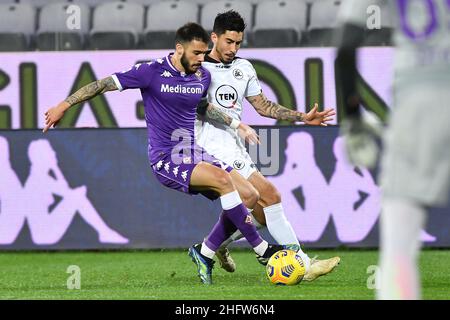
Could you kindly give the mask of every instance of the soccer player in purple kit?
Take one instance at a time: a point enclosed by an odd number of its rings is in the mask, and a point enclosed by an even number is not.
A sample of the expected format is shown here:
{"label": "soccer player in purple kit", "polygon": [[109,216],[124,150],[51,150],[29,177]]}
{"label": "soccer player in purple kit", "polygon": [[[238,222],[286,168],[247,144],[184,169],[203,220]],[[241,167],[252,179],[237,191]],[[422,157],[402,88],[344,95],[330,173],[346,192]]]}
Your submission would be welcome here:
{"label": "soccer player in purple kit", "polygon": [[176,46],[175,52],[167,56],[148,63],[138,64],[128,70],[91,83],[83,87],[62,102],[46,111],[44,132],[58,123],[66,110],[72,106],[109,91],[132,89],[140,89],[145,107],[145,116],[148,132],[149,158],[152,169],[159,182],[172,189],[191,194],[201,193],[210,199],[220,198],[223,209],[218,221],[203,243],[192,246],[189,250],[189,254],[197,266],[197,270],[202,283],[212,284],[213,258],[217,249],[237,228],[241,231],[258,256],[267,258],[277,251],[290,246],[272,245],[263,240],[257,231],[231,179],[240,179],[240,175],[231,167],[209,155],[194,143],[194,125],[198,106],[202,104],[207,115],[232,127],[249,132],[253,131],[248,126],[219,111],[215,106],[206,102],[206,96],[211,80],[210,73],[201,66],[208,48],[209,36],[201,26],[195,23],[188,23],[177,30],[175,42]]}

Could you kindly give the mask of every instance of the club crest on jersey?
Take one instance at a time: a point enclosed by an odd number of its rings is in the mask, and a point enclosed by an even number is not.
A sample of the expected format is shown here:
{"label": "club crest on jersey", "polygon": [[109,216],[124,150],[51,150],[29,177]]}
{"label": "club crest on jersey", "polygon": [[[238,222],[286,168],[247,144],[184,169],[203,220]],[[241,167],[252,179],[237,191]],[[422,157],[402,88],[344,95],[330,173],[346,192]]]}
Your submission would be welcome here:
{"label": "club crest on jersey", "polygon": [[216,100],[220,106],[224,107],[225,108],[233,108],[235,105],[238,99],[238,93],[236,89],[232,86],[228,85],[223,85],[216,89],[215,96]]}
{"label": "club crest on jersey", "polygon": [[249,224],[253,224],[252,218],[251,215],[247,215],[245,221],[245,223]]}
{"label": "club crest on jersey", "polygon": [[233,71],[233,75],[236,79],[240,80],[243,79],[243,72],[239,69],[234,69]]}
{"label": "club crest on jersey", "polygon": [[236,160],[233,162],[233,166],[236,170],[240,170],[244,168],[245,166],[245,162],[240,160]]}
{"label": "club crest on jersey", "polygon": [[202,76],[202,74],[201,70],[198,70],[195,74],[195,76],[199,79],[197,80],[201,80]]}

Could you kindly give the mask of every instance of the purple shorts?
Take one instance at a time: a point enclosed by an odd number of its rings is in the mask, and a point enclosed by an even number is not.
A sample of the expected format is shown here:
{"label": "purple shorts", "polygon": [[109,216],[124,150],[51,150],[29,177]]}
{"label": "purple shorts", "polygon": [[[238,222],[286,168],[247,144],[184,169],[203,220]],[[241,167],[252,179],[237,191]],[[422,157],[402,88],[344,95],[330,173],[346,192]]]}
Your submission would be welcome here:
{"label": "purple shorts", "polygon": [[190,189],[190,181],[192,173],[197,164],[202,161],[209,163],[226,171],[230,172],[234,169],[225,163],[208,154],[205,150],[197,146],[192,148],[190,154],[196,156],[184,156],[180,154],[171,154],[171,150],[164,152],[160,152],[160,156],[153,162],[152,169],[156,177],[160,183],[169,188],[193,195],[200,193],[212,200],[217,199],[219,195],[213,192],[201,192]]}

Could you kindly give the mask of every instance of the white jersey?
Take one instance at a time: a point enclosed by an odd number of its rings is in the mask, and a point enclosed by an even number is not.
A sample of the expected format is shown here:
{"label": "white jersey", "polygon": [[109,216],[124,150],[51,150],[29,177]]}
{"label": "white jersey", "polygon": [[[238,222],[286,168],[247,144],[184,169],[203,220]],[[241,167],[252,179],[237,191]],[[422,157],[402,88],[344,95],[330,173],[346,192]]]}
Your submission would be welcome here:
{"label": "white jersey", "polygon": [[[225,113],[237,120],[241,120],[241,116],[243,109],[243,102],[245,97],[260,95],[262,90],[257,77],[255,69],[248,60],[240,58],[235,58],[231,63],[227,64],[213,60],[207,55],[202,65],[211,72],[211,82],[208,92],[208,101],[218,107]],[[225,125],[209,119],[197,119],[195,128],[196,142],[208,152],[217,158],[233,166],[237,169],[251,165],[248,160],[250,159],[246,151],[244,143],[237,133],[237,129],[232,129]],[[244,177],[250,173],[247,171]]]}
{"label": "white jersey", "polygon": [[393,38],[396,49],[394,69],[395,73],[395,85],[402,87],[412,82],[423,82],[445,80],[450,79],[450,1],[446,0],[413,1],[397,0],[377,0],[347,0],[342,3],[339,17],[341,21],[360,25],[365,28],[373,22],[374,13],[378,8],[385,9],[380,11],[381,27],[391,25],[394,29]]}

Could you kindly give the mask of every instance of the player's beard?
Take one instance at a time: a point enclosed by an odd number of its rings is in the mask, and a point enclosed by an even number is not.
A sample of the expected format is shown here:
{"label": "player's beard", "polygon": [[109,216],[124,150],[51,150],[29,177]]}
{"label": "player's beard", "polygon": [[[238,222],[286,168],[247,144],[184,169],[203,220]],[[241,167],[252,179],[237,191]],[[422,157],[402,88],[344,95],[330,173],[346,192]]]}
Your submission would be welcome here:
{"label": "player's beard", "polygon": [[183,67],[186,73],[187,74],[191,74],[196,72],[196,70],[193,70],[190,65],[189,62],[186,57],[184,53],[183,54],[180,60],[181,64]]}
{"label": "player's beard", "polygon": [[224,54],[223,51],[218,48],[216,49],[219,55],[220,59],[222,63],[227,64],[231,63],[234,57],[232,58]]}

